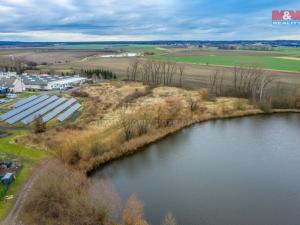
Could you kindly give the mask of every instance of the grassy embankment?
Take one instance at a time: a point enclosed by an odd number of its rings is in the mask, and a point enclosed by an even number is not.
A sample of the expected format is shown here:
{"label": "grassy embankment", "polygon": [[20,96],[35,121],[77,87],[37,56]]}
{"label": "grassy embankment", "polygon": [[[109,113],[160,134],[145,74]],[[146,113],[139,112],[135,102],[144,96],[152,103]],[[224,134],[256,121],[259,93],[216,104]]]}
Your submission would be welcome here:
{"label": "grassy embankment", "polygon": [[11,131],[9,136],[4,138],[0,138],[0,155],[2,159],[6,157],[14,159],[22,163],[23,167],[20,172],[17,176],[16,180],[11,186],[8,191],[6,196],[13,196],[12,199],[0,201],[0,220],[2,220],[9,211],[13,204],[15,198],[22,185],[29,176],[31,171],[37,163],[45,157],[45,153],[43,151],[39,151],[33,148],[27,147],[14,143],[13,140],[16,136],[22,135],[26,135],[29,133],[26,131]]}

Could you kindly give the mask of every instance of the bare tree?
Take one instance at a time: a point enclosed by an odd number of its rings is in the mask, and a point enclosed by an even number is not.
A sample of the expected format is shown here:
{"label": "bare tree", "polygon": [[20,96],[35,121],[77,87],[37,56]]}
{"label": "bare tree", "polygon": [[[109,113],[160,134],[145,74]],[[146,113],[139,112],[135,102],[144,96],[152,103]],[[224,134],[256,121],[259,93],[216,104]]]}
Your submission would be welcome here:
{"label": "bare tree", "polygon": [[168,212],[165,217],[163,221],[162,225],[177,225],[176,219],[175,218],[173,214],[171,213],[173,212]]}
{"label": "bare tree", "polygon": [[29,192],[29,196],[24,203],[21,214],[22,220],[25,224],[36,224],[51,225],[55,224],[66,225],[87,225],[85,224],[94,225],[102,225],[107,224],[105,213],[100,206],[91,204],[88,194],[88,190],[89,182],[83,174],[76,172],[65,166],[58,161],[53,161],[48,162],[44,176],[39,176]]}
{"label": "bare tree", "polygon": [[127,141],[131,139],[134,135],[134,119],[124,111],[122,111],[120,117],[120,125],[122,129],[124,136],[125,140]]}
{"label": "bare tree", "polygon": [[143,61],[136,59],[129,66],[126,73],[127,75],[127,79],[132,81],[141,80],[144,84],[153,85],[158,85],[162,84],[165,85],[169,85],[173,84],[174,80],[174,75],[178,73],[179,71],[180,80],[180,84],[182,83],[182,79],[184,71],[184,66],[182,65],[178,66],[177,63],[169,61],[168,62],[152,60],[145,60]]}
{"label": "bare tree", "polygon": [[182,80],[185,68],[186,67],[182,64],[179,64],[178,68],[179,70],[179,85],[182,86]]}
{"label": "bare tree", "polygon": [[139,68],[141,63],[140,60],[136,59],[135,58],[127,69],[127,76],[128,80],[135,81],[138,79]]}
{"label": "bare tree", "polygon": [[191,96],[187,99],[187,102],[189,106],[191,112],[193,112],[197,110],[199,108],[197,99],[196,99]]}
{"label": "bare tree", "polygon": [[261,67],[256,65],[245,66],[244,64],[239,66],[235,66],[233,72],[233,78],[230,82],[230,77],[227,86],[224,83],[224,71],[216,70],[214,74],[211,75],[209,85],[209,91],[213,94],[219,96],[228,95],[237,97],[241,97],[250,98],[261,101],[268,96],[266,94],[268,88],[274,79],[266,75]]}
{"label": "bare tree", "polygon": [[123,224],[124,225],[148,225],[148,224],[144,218],[144,205],[142,201],[135,195],[132,195],[128,200],[125,208],[123,212],[122,220]]}
{"label": "bare tree", "polygon": [[122,200],[118,193],[117,192],[114,186],[106,180],[95,180],[90,183],[90,185],[88,189],[88,194],[90,197],[90,203],[95,207],[104,209],[105,212],[107,217],[112,221],[116,222],[120,220],[121,213],[122,209]]}
{"label": "bare tree", "polygon": [[47,129],[46,123],[44,122],[41,116],[40,116],[36,118],[35,123],[34,129],[35,133],[42,133],[46,131]]}

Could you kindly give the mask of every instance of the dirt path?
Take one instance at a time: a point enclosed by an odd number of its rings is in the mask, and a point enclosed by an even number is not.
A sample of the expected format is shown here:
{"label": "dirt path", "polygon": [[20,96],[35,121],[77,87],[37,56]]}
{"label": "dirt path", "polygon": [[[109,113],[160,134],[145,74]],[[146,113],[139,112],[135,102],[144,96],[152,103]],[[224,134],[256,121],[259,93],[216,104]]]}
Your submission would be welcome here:
{"label": "dirt path", "polygon": [[50,160],[46,160],[48,161],[44,161],[36,168],[34,170],[30,177],[22,187],[20,191],[17,196],[13,206],[8,214],[4,220],[0,222],[0,225],[22,225],[22,221],[21,223],[18,218],[24,203],[27,197],[29,192],[33,185],[36,180],[47,170],[49,163]]}

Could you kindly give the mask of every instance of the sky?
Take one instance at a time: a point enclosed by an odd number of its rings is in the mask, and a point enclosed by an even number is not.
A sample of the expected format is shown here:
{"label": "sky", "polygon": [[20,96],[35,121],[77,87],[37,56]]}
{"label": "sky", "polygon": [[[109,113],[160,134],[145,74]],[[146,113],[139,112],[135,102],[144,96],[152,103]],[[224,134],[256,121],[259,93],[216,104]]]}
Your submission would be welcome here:
{"label": "sky", "polygon": [[300,0],[294,0],[168,0],[0,0],[0,41],[119,41],[175,40],[268,40],[283,39],[300,40],[300,26],[294,26],[272,25],[271,20],[272,10],[300,10]]}

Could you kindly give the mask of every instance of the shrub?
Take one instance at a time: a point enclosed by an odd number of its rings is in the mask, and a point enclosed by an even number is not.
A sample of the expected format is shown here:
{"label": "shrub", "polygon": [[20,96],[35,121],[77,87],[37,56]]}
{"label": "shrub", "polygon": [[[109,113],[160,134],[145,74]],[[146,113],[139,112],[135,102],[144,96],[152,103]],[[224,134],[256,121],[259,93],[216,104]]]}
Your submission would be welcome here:
{"label": "shrub", "polygon": [[51,225],[55,224],[64,225],[102,225],[106,224],[105,214],[101,208],[94,207],[90,202],[88,195],[88,190],[89,183],[83,175],[73,171],[69,168],[64,166],[57,162],[51,164],[50,168],[44,176],[40,176],[34,185],[27,198],[22,211],[22,220],[27,224],[36,224]]}
{"label": "shrub", "polygon": [[82,146],[81,146],[79,141],[70,142],[72,141],[69,142],[64,144],[60,146],[59,147],[57,150],[58,156],[65,162],[71,165],[75,165],[80,161],[81,157],[81,150]]}
{"label": "shrub", "polygon": [[126,141],[127,141],[134,137],[135,129],[135,122],[136,122],[132,115],[129,115],[124,112],[121,112],[120,121],[120,125],[122,129],[123,134]]}
{"label": "shrub", "polygon": [[244,110],[246,108],[245,101],[246,100],[241,99],[237,99],[234,103],[234,108],[238,110]]}
{"label": "shrub", "polygon": [[34,129],[35,133],[42,133],[46,131],[47,129],[46,124],[43,120],[42,117],[38,117],[35,121],[35,125]]}
{"label": "shrub", "polygon": [[202,97],[202,99],[207,100],[209,100],[209,93],[208,89],[202,89],[201,93]]}
{"label": "shrub", "polygon": [[85,98],[89,97],[89,94],[87,92],[81,91],[72,91],[71,94],[72,97],[78,97]]}
{"label": "shrub", "polygon": [[156,126],[159,128],[166,127],[164,128],[172,126],[174,124],[174,120],[176,120],[179,116],[183,107],[182,103],[179,98],[173,97],[169,97],[167,98],[166,98],[164,103],[160,105],[156,108],[156,113],[155,111],[156,117],[155,115]]}
{"label": "shrub", "polygon": [[140,120],[136,121],[136,125],[137,133],[138,136],[141,136],[147,133],[149,128],[149,122],[145,119],[138,119]]}
{"label": "shrub", "polygon": [[125,208],[123,212],[122,219],[123,225],[148,225],[144,218],[144,206],[143,202],[139,200],[139,199],[136,195],[132,195],[128,200]]}
{"label": "shrub", "polygon": [[187,100],[188,105],[191,112],[197,111],[199,107],[197,99],[193,98],[194,97],[189,97]]}
{"label": "shrub", "polygon": [[284,97],[275,97],[277,98],[273,98],[272,101],[272,108],[282,109],[293,108],[293,106],[289,104],[292,103],[288,100],[291,100]]}
{"label": "shrub", "polygon": [[272,111],[272,107],[270,103],[271,102],[265,101],[263,101],[259,103],[258,106],[264,113],[271,113]]}
{"label": "shrub", "polygon": [[137,99],[143,96],[145,96],[145,93],[137,89],[134,91],[134,92],[128,95],[123,99],[123,103],[128,103],[132,102]]}
{"label": "shrub", "polygon": [[88,140],[90,144],[89,146],[89,150],[88,150],[91,156],[94,157],[95,157],[102,154],[104,152],[104,148],[102,144],[97,136],[93,136]]}
{"label": "shrub", "polygon": [[162,225],[177,225],[176,219],[175,219],[174,215],[170,212],[168,212],[165,217],[163,222]]}
{"label": "shrub", "polygon": [[142,90],[137,89],[136,88],[134,92],[128,95],[124,98],[122,102],[126,104],[126,103],[130,103],[137,99],[141,97],[146,96],[150,94],[152,90],[150,87],[146,87],[146,89],[142,91]]}

